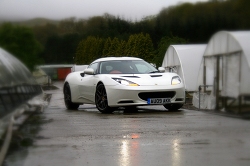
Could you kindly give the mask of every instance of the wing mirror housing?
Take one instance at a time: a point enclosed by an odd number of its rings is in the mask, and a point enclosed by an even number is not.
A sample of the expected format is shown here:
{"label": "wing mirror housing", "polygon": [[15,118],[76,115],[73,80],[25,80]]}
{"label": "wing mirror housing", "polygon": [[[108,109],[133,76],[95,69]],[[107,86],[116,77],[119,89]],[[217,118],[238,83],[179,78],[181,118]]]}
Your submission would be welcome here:
{"label": "wing mirror housing", "polygon": [[90,68],[88,68],[84,70],[84,74],[93,75],[94,75],[94,69]]}
{"label": "wing mirror housing", "polygon": [[157,69],[161,72],[159,73],[164,73],[165,72],[165,68],[164,67],[160,67]]}

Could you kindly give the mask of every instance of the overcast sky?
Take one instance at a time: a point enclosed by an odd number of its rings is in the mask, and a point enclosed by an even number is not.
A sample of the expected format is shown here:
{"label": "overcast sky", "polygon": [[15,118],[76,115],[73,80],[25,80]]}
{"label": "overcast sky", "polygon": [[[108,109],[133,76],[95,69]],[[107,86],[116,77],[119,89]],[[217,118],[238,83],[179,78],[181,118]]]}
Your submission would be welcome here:
{"label": "overcast sky", "polygon": [[135,20],[141,20],[142,17],[158,14],[161,10],[161,9],[169,6],[176,5],[181,2],[190,2],[192,3],[209,1],[207,0],[0,0],[0,19],[9,19],[13,20],[20,19],[27,19],[39,17],[45,18],[56,19],[62,19],[71,17],[82,18],[88,18],[92,16],[102,16],[105,12],[115,16],[119,16],[126,19]]}

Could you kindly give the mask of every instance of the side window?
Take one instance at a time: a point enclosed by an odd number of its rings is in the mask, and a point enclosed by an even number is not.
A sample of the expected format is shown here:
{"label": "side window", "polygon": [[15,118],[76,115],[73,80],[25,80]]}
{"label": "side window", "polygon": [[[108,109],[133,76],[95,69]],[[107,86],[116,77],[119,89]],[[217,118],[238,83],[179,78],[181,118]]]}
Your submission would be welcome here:
{"label": "side window", "polygon": [[100,68],[99,73],[102,74],[106,74],[110,73],[111,70],[112,72],[113,68],[113,67],[110,62],[101,62],[100,64]]}
{"label": "side window", "polygon": [[97,72],[98,64],[99,63],[95,63],[91,64],[87,67],[90,68],[94,69],[95,73]]}

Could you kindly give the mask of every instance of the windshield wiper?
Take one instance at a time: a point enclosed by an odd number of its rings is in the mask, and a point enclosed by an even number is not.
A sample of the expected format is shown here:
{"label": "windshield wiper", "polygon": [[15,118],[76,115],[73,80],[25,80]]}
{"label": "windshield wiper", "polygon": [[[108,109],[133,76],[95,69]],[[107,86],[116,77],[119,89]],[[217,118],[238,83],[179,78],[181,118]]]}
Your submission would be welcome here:
{"label": "windshield wiper", "polygon": [[159,73],[158,69],[157,71],[148,72],[151,73]]}

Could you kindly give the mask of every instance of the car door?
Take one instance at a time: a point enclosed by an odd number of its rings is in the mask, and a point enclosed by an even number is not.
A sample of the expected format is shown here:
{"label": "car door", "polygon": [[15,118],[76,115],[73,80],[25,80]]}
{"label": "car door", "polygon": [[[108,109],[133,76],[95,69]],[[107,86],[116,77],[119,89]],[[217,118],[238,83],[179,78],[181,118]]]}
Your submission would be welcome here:
{"label": "car door", "polygon": [[[95,84],[96,80],[96,77],[94,73],[94,75],[84,74],[85,75],[81,78],[81,82],[79,86],[79,89],[81,96],[83,99],[85,103],[92,103],[96,102],[94,100],[94,94],[96,86]],[[87,68],[92,68],[96,74],[97,71],[98,63],[94,63],[88,66],[90,67]]]}

